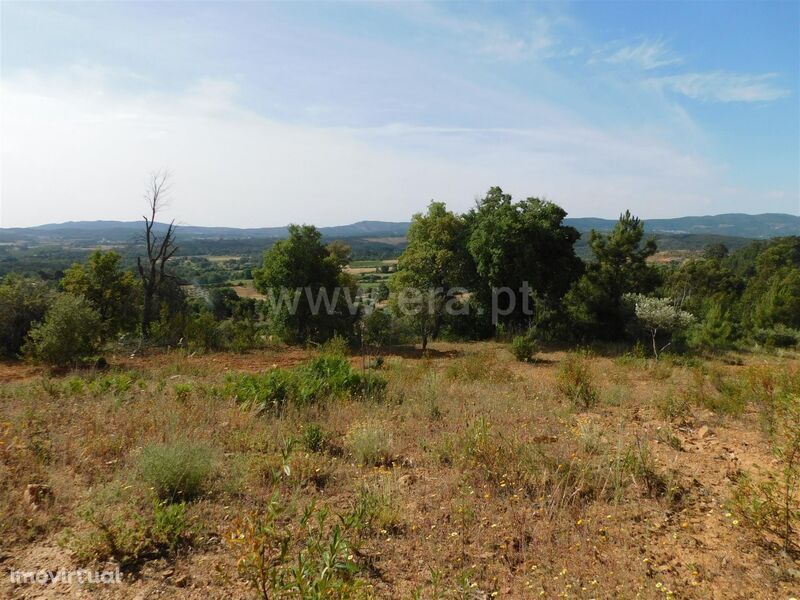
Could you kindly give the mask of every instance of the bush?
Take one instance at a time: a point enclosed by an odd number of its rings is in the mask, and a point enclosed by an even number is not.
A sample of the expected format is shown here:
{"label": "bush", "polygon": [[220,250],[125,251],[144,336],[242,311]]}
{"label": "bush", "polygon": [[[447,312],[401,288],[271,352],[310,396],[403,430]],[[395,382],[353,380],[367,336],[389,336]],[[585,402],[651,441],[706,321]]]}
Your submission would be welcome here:
{"label": "bush", "polygon": [[387,464],[391,461],[394,442],[392,434],[381,423],[369,421],[355,424],[349,431],[347,435],[347,441],[356,460],[364,466],[379,466]]}
{"label": "bush", "polygon": [[321,426],[315,423],[311,423],[302,427],[301,440],[306,449],[311,452],[318,452],[322,450],[325,445],[327,436]]}
{"label": "bush", "polygon": [[263,375],[242,375],[228,380],[228,394],[236,398],[243,406],[261,411],[268,410],[281,411],[287,402],[299,404],[310,404],[334,397],[348,397],[381,398],[385,392],[386,379],[371,373],[363,374],[353,370],[346,357],[338,355],[322,355],[303,365],[290,370],[282,369],[274,369]]}
{"label": "bush", "polygon": [[0,283],[0,355],[8,357],[15,357],[20,351],[33,324],[43,319],[52,297],[52,293],[44,282],[34,279],[29,279],[13,274],[4,278]]}
{"label": "bush", "polygon": [[185,443],[179,443],[170,445],[163,444],[146,446],[143,450],[138,463],[140,475],[152,487],[159,499],[170,502],[181,500],[189,500],[199,495],[212,471],[212,456],[209,448]]}
{"label": "bush", "polygon": [[286,508],[275,495],[263,511],[238,519],[228,537],[236,550],[236,563],[239,574],[257,591],[257,596],[265,600],[272,598],[365,598],[362,588],[365,583],[356,576],[359,568],[353,559],[356,553],[346,537],[347,527],[339,523],[329,525],[330,511],[325,507],[316,507],[315,503],[304,509],[298,522],[288,521]]}
{"label": "bush", "polygon": [[33,327],[29,334],[29,338],[24,347],[24,353],[38,360],[57,366],[75,365],[91,359],[98,353],[98,333],[100,329],[100,315],[84,297],[70,294],[60,294],[47,311],[44,322]]}
{"label": "bush", "polygon": [[219,347],[218,339],[217,324],[211,312],[205,310],[195,317],[190,317],[186,325],[185,332],[185,340],[187,348],[191,352],[204,352]]}
{"label": "bush", "polygon": [[515,336],[511,342],[511,349],[512,353],[517,360],[523,362],[530,362],[532,361],[537,350],[537,345],[535,340],[530,334]]}
{"label": "bush", "polygon": [[776,326],[768,329],[757,329],[753,334],[753,339],[757,342],[767,347],[780,348],[788,348],[800,344],[800,331],[781,325]]}
{"label": "bush", "polygon": [[598,395],[593,379],[586,353],[580,352],[568,354],[560,365],[556,376],[558,389],[574,403],[584,409],[588,409],[597,403]]}

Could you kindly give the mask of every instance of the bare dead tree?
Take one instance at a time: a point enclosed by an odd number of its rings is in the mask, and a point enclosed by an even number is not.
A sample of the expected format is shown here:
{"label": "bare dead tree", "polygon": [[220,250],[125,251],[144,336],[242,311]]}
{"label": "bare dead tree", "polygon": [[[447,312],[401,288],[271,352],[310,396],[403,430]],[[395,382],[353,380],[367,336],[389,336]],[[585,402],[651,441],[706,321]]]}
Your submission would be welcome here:
{"label": "bare dead tree", "polygon": [[169,277],[165,270],[167,262],[178,250],[175,240],[174,220],[170,222],[164,234],[160,236],[156,231],[156,218],[160,210],[165,208],[169,189],[169,174],[166,170],[151,174],[144,196],[148,203],[150,211],[149,217],[144,214],[145,230],[146,258],[137,257],[138,271],[142,280],[144,295],[144,302],[142,318],[142,334],[145,339],[149,336],[156,296],[165,279]]}

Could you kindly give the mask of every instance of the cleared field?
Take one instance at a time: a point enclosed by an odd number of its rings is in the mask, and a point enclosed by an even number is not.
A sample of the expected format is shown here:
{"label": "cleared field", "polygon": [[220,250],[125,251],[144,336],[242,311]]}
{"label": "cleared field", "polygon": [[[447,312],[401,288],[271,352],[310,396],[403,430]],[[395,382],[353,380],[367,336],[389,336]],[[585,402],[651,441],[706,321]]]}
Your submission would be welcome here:
{"label": "cleared field", "polygon": [[[344,597],[583,598],[789,598],[798,588],[797,562],[774,548],[779,540],[749,526],[734,500],[743,473],[759,478],[778,467],[764,426],[763,393],[800,392],[800,360],[796,354],[741,356],[732,361],[666,360],[543,352],[536,363],[517,363],[499,343],[434,344],[426,355],[411,346],[386,352],[380,375],[388,382],[382,397],[333,397],[261,412],[241,406],[230,388],[231,377],[296,367],[315,356],[313,350],[277,348],[240,355],[160,353],[142,357],[110,356],[110,371],[51,374],[21,364],[1,365],[0,407],[0,535],[4,568],[33,564],[52,569],[74,564],[108,564],[123,547],[150,549],[125,563],[122,585],[93,588],[92,598],[257,598],[241,570],[255,542],[248,518],[263,518],[270,502],[282,507],[274,529],[296,550],[308,547],[308,534],[330,545],[335,525],[349,544],[343,559],[358,568]],[[183,502],[169,535],[151,523],[154,509],[164,525],[142,457],[147,448],[186,443],[209,452],[210,469],[197,495]],[[331,510],[320,532],[302,524],[303,511],[311,504]],[[38,598],[77,593],[77,585],[37,588]],[[1,578],[0,597],[12,597],[31,591]],[[572,368],[590,395],[575,395],[564,374]],[[297,554],[281,559],[269,549],[269,565],[293,567]],[[34,508],[27,489],[46,490]],[[348,362],[360,373],[363,359],[354,356]]]}

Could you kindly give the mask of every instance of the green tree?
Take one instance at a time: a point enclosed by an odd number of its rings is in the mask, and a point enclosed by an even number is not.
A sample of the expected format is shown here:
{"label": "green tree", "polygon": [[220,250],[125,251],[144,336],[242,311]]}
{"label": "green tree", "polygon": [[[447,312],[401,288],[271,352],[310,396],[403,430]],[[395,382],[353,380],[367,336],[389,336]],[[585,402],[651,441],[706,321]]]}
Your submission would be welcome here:
{"label": "green tree", "polygon": [[724,350],[730,346],[734,336],[734,330],[732,320],[721,302],[710,302],[708,307],[705,311],[704,317],[695,329],[691,338],[691,342],[693,346],[704,348],[714,351]]}
{"label": "green tree", "polygon": [[42,280],[31,278],[26,278],[16,274],[10,274],[0,281],[0,355],[7,357],[16,357],[20,351],[31,328],[35,323],[42,320],[53,297],[53,292]]}
{"label": "green tree", "polygon": [[747,287],[742,297],[742,305],[751,309],[743,312],[743,319],[748,326],[766,328],[775,327],[780,325],[800,330],[800,236],[772,239],[755,259],[755,272],[748,282]]}
{"label": "green tree", "polygon": [[653,292],[658,283],[658,271],[647,263],[647,259],[657,251],[654,239],[644,240],[644,224],[627,210],[620,218],[612,232],[606,235],[591,230],[588,242],[595,259],[587,266],[585,274],[578,280],[570,291],[566,300],[573,319],[583,334],[610,340],[622,338],[629,319],[633,316],[623,299],[625,294],[632,293],[648,294]]}
{"label": "green tree", "polygon": [[[457,299],[468,277],[469,259],[465,246],[467,229],[463,218],[447,210],[445,204],[440,202],[431,202],[425,214],[418,213],[413,216],[408,233],[408,246],[398,260],[397,271],[391,279],[391,285],[396,294],[394,308],[406,319],[421,338],[423,350],[427,347],[428,338],[437,338],[444,321],[446,307]],[[403,305],[407,298],[408,306]]]}
{"label": "green tree", "polygon": [[62,288],[68,293],[84,296],[98,312],[101,319],[103,336],[107,338],[124,331],[130,331],[135,327],[139,316],[140,287],[133,273],[120,269],[121,256],[114,251],[104,252],[97,250],[90,255],[86,263],[76,263],[65,272],[61,282]]}
{"label": "green tree", "polygon": [[48,310],[42,323],[36,325],[31,330],[23,350],[26,354],[38,360],[57,366],[67,366],[79,364],[95,357],[99,347],[101,319],[100,315],[88,300],[82,296],[65,293],[57,296]]}
{"label": "green tree", "polygon": [[[650,336],[654,358],[658,361],[659,353],[664,351],[671,343],[673,334],[686,328],[694,322],[693,315],[676,307],[670,298],[649,297],[641,294],[626,294],[625,299],[633,305],[636,319],[640,325]],[[657,342],[659,336],[668,339],[667,344],[659,348]]]}
{"label": "green tree", "polygon": [[257,289],[268,296],[268,310],[272,323],[288,341],[325,340],[336,334],[350,335],[356,315],[348,314],[348,308],[344,294],[353,294],[353,282],[342,270],[341,259],[332,254],[322,242],[320,232],[313,226],[289,225],[289,238],[276,242],[264,255],[262,268],[254,271],[254,282]]}
{"label": "green tree", "polygon": [[[683,308],[696,315],[700,320],[704,320],[707,311],[717,304],[724,304],[730,307],[736,305],[745,288],[745,281],[717,260],[703,258],[688,260],[667,274],[665,283],[666,293]],[[738,310],[726,310],[725,315],[734,322],[737,320]]]}
{"label": "green tree", "polygon": [[[486,310],[490,303],[493,289],[506,288],[513,296],[514,310],[500,318],[509,325],[526,326],[531,323],[531,317],[525,309],[535,302],[555,315],[564,295],[581,272],[581,262],[574,253],[574,245],[580,236],[576,229],[562,224],[567,213],[556,204],[536,198],[529,198],[516,203],[498,187],[493,187],[466,217],[470,232],[467,247],[474,261],[478,280],[475,299]],[[530,290],[523,289],[525,283]]]}

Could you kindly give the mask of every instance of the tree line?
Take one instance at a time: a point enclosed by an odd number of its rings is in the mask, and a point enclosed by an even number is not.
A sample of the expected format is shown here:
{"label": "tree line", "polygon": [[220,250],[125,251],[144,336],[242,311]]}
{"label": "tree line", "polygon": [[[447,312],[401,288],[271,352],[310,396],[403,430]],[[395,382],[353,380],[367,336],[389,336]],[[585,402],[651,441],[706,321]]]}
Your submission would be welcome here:
{"label": "tree line", "polygon": [[143,230],[145,252],[132,272],[123,268],[119,253],[99,251],[68,269],[57,285],[11,273],[0,281],[0,352],[7,357],[26,356],[56,365],[72,365],[97,359],[108,345],[120,344],[135,351],[150,346],[180,347],[192,352],[213,349],[244,351],[281,340],[288,343],[318,343],[338,335],[355,345],[380,346],[418,341],[425,349],[430,339],[513,339],[520,357],[528,359],[535,344],[643,343],[656,357],[663,351],[722,351],[732,347],[795,346],[800,342],[800,236],[754,242],[731,253],[721,243],[708,246],[702,255],[676,264],[655,262],[656,242],[646,236],[643,222],[626,210],[610,233],[589,233],[590,260],[581,260],[575,253],[579,232],[563,223],[567,213],[558,204],[533,197],[517,201],[496,186],[463,215],[449,210],[443,202],[431,202],[425,213],[414,214],[408,233],[408,243],[391,278],[389,295],[360,291],[347,269],[352,250],[343,242],[324,243],[318,229],[307,225],[291,225],[288,237],[265,250],[261,267],[253,270],[254,285],[269,301],[241,298],[229,287],[219,286],[192,298],[179,284],[170,266],[179,249],[173,226],[157,231],[154,225],[168,190],[166,177],[157,174],[148,188]]}

